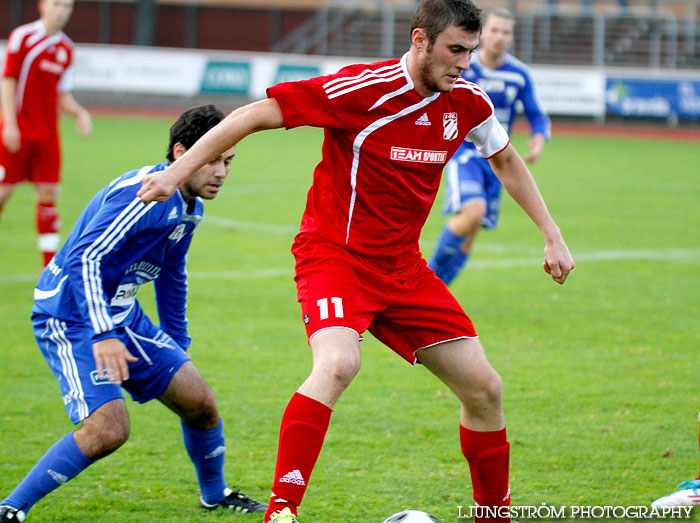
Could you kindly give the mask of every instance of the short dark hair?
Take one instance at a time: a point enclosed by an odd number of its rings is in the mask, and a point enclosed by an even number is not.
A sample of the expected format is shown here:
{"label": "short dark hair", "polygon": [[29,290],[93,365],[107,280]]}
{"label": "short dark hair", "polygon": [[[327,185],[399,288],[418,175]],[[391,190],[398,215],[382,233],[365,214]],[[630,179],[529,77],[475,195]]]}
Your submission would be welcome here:
{"label": "short dark hair", "polygon": [[482,16],[481,9],[470,0],[422,0],[418,7],[412,22],[411,35],[416,28],[423,28],[430,43],[434,43],[440,33],[452,24],[471,33],[480,33],[482,26]]}
{"label": "short dark hair", "polygon": [[191,148],[201,137],[225,118],[224,113],[219,110],[212,104],[195,107],[184,111],[170,128],[170,140],[167,153],[167,158],[171,163],[175,160],[173,150],[175,144],[180,143],[187,149]]}

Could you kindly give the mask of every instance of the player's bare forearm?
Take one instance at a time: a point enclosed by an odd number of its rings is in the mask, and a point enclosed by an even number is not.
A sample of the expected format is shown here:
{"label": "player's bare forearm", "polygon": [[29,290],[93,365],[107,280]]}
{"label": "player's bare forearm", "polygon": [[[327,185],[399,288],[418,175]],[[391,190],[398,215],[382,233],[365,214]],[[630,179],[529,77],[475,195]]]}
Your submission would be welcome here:
{"label": "player's bare forearm", "polygon": [[21,137],[17,122],[16,101],[17,81],[11,77],[4,77],[0,86],[0,107],[2,118],[2,141],[4,145],[10,153],[14,153],[18,151],[20,147]]}
{"label": "player's bare forearm", "polygon": [[564,283],[569,273],[574,267],[573,259],[558,227],[552,218],[533,178],[523,160],[510,144],[504,151],[493,157],[490,161],[492,167],[508,192],[539,228],[543,235],[546,243],[544,268],[557,283]]}
{"label": "player's bare forearm", "polygon": [[92,124],[90,114],[83,106],[78,103],[70,92],[63,92],[59,94],[58,101],[58,109],[62,112],[70,114],[76,117],[77,121],[77,129],[80,135],[86,140],[92,133]]}
{"label": "player's bare forearm", "polygon": [[507,191],[540,229],[546,238],[553,235],[560,234],[551,217],[534,179],[528,169],[523,160],[511,144],[506,149],[494,157],[490,159],[491,166]]}
{"label": "player's bare forearm", "polygon": [[164,201],[172,195],[176,189],[180,185],[208,162],[233,146],[248,135],[258,131],[282,127],[283,122],[281,109],[275,99],[265,99],[242,107],[232,112],[221,122],[207,133],[199,140],[182,156],[165,170],[160,173],[148,175],[144,178],[143,185],[137,194],[145,204],[154,201]]}

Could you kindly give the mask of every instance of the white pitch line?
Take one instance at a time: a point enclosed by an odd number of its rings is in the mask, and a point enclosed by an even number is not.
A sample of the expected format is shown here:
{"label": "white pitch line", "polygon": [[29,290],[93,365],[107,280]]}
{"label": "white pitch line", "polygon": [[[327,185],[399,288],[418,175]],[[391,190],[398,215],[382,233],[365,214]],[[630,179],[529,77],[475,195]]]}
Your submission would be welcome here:
{"label": "white pitch line", "polygon": [[[605,250],[589,252],[574,253],[575,261],[580,264],[586,262],[637,260],[643,260],[657,262],[700,264],[700,249],[672,249],[646,250],[625,250],[615,251]],[[187,274],[191,279],[202,280],[220,280],[263,279],[293,276],[293,267],[287,268],[276,268],[241,270],[233,270],[216,272],[206,271],[192,271]],[[490,269],[541,266],[544,257],[513,258],[484,260],[473,260],[469,265],[469,270],[476,269]],[[0,279],[0,283],[17,283],[36,282],[39,274],[5,274]]]}
{"label": "white pitch line", "polygon": [[299,226],[269,224],[256,222],[250,222],[209,215],[205,215],[203,223],[208,223],[222,227],[247,231],[260,232],[284,235],[293,235],[299,232]]}

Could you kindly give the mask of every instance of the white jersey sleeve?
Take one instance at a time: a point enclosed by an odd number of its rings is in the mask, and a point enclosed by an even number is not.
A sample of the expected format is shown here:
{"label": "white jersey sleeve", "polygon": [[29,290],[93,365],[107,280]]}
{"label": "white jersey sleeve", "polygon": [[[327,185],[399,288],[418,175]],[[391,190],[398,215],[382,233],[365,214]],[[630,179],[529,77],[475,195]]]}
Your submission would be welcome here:
{"label": "white jersey sleeve", "polygon": [[467,136],[467,140],[472,141],[480,154],[487,159],[492,157],[500,152],[507,147],[510,142],[508,134],[493,113],[488,118],[476,127],[470,130]]}

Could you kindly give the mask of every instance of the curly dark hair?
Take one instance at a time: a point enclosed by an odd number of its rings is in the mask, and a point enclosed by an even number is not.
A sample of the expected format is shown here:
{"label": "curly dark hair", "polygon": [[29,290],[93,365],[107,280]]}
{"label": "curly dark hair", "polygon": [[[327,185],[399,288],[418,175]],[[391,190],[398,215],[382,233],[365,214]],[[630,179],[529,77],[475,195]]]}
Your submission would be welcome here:
{"label": "curly dark hair", "polygon": [[167,158],[171,163],[175,160],[173,150],[175,144],[180,143],[188,150],[207,132],[214,127],[225,118],[224,113],[217,109],[214,105],[209,104],[192,108],[185,111],[179,116],[177,120],[170,128],[170,140],[167,153]]}
{"label": "curly dark hair", "polygon": [[480,33],[482,26],[482,10],[470,0],[422,0],[414,16],[411,28],[411,35],[416,28],[423,28],[430,44],[434,43],[439,34],[452,24],[471,33]]}

